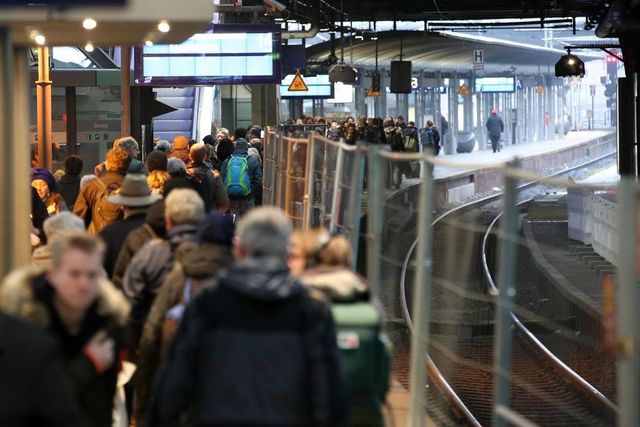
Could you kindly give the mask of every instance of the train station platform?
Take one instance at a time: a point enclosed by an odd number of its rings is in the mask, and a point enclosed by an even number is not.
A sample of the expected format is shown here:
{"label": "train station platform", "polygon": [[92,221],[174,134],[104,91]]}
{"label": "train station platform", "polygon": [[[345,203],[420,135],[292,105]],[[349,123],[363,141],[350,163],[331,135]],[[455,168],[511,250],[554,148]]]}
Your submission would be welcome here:
{"label": "train station platform", "polygon": [[572,132],[561,138],[545,141],[505,146],[499,153],[494,153],[490,150],[439,156],[434,169],[434,176],[436,183],[436,202],[439,209],[477,196],[490,193],[503,186],[503,176],[496,168],[517,157],[524,170],[545,174],[560,170],[571,164],[591,158],[596,158],[615,151],[615,130],[606,129],[602,130]]}

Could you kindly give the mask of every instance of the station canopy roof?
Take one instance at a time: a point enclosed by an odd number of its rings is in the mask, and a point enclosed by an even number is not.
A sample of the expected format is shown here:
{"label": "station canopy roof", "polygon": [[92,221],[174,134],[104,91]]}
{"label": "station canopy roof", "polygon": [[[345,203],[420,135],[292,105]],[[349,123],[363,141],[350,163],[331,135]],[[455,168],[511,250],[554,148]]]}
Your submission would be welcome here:
{"label": "station canopy roof", "polygon": [[[402,38],[403,60],[413,61],[413,68],[427,71],[435,71],[469,73],[474,70],[473,58],[474,50],[482,49],[484,58],[484,70],[476,73],[477,75],[504,74],[526,75],[553,74],[555,64],[566,51],[464,33],[411,31],[387,31],[378,33],[378,68],[388,67],[391,61],[400,59],[400,44]],[[355,67],[375,68],[376,40],[360,40],[345,36],[345,63],[352,63]],[[327,58],[331,52],[331,42],[327,41],[307,48],[307,58],[311,61],[319,61]],[[336,55],[340,58],[340,40],[336,39]],[[600,57],[590,54],[585,59],[596,59]]]}

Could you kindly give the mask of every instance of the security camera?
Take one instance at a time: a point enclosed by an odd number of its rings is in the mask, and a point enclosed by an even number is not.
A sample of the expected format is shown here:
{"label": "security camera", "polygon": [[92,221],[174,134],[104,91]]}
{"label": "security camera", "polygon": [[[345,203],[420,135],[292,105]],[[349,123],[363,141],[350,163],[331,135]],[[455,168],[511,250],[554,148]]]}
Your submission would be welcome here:
{"label": "security camera", "polygon": [[275,12],[279,13],[284,11],[288,8],[283,4],[281,3],[276,0],[262,0],[264,5],[266,8],[268,12],[275,13]]}

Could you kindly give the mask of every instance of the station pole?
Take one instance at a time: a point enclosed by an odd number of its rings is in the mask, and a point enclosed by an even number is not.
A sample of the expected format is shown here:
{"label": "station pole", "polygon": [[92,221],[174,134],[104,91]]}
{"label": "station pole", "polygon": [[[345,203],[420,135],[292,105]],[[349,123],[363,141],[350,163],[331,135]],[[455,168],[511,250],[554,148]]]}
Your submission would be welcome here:
{"label": "station pole", "polygon": [[12,44],[11,31],[7,28],[0,28],[0,138],[4,143],[0,145],[0,180],[3,184],[0,188],[0,239],[6,245],[0,253],[0,279],[17,267],[26,265],[30,262],[31,250],[29,239],[31,226],[28,214],[31,210],[29,180],[28,108],[29,98],[28,67],[27,61],[28,53],[25,48],[13,49]]}
{"label": "station pole", "polygon": [[51,89],[52,83],[50,80],[50,56],[48,47],[38,47],[37,51],[38,55],[38,80],[36,81],[37,93],[37,140],[39,160],[38,167],[50,170],[52,169],[52,112]]}
{"label": "station pole", "polygon": [[130,83],[131,52],[131,46],[122,46],[121,49],[121,136],[129,136],[131,133],[131,120]]}

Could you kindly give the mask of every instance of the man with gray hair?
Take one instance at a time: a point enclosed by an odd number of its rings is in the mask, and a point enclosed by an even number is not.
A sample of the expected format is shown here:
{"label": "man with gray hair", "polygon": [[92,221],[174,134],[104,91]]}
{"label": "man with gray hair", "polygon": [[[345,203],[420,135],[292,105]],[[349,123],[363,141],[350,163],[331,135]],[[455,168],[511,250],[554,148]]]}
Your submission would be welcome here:
{"label": "man with gray hair", "polygon": [[[148,172],[145,164],[138,159],[139,151],[139,144],[132,136],[125,136],[115,140],[112,148],[119,147],[128,153],[131,159],[126,173],[139,174],[147,175]],[[105,162],[102,162],[95,167],[95,175],[99,177],[105,174],[107,170]]]}
{"label": "man with gray hair", "polygon": [[156,294],[173,265],[175,248],[184,241],[195,240],[198,225],[205,217],[204,203],[201,197],[193,190],[181,188],[173,190],[165,199],[165,217],[167,233],[166,239],[152,239],[135,254],[126,270],[123,280],[123,291],[132,304],[130,327],[134,348],[136,347],[145,321]]}
{"label": "man with gray hair", "polygon": [[42,269],[46,269],[50,267],[52,262],[51,246],[50,245],[56,238],[77,232],[84,231],[85,227],[84,221],[76,215],[68,211],[64,211],[47,218],[44,222],[43,227],[45,235],[47,238],[48,244],[40,247],[35,250],[32,255],[32,260],[33,264]]}
{"label": "man with gray hair", "polygon": [[308,426],[346,426],[346,401],[341,377],[335,332],[331,313],[325,302],[312,298],[306,288],[291,275],[287,263],[292,226],[280,208],[266,207],[250,211],[240,221],[234,246],[235,261],[214,285],[202,290],[187,308],[161,374],[151,412],[150,426],[176,426],[188,407],[195,407],[194,425]]}

